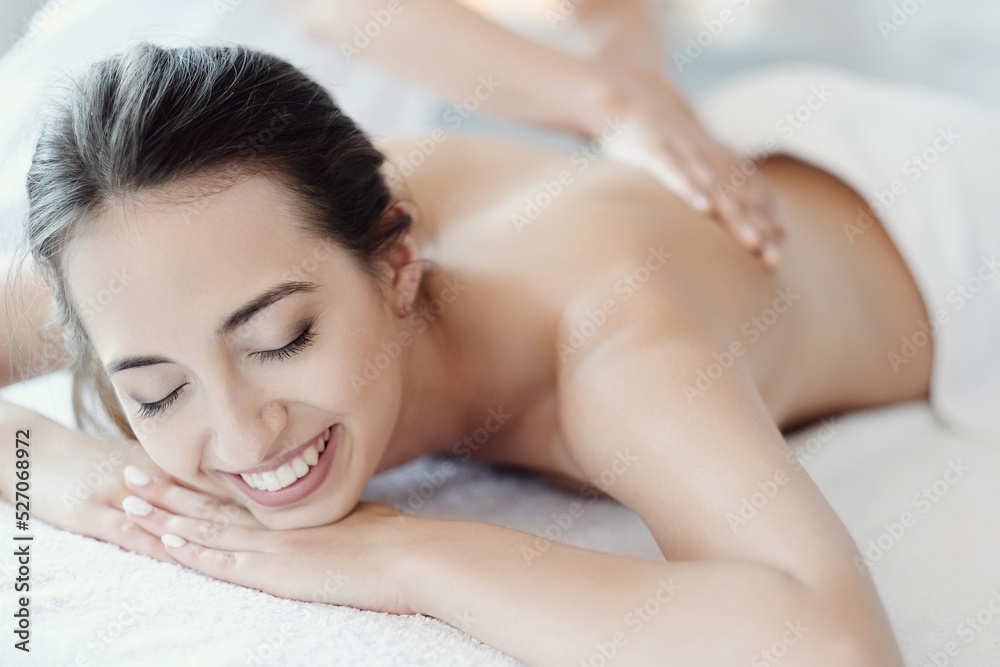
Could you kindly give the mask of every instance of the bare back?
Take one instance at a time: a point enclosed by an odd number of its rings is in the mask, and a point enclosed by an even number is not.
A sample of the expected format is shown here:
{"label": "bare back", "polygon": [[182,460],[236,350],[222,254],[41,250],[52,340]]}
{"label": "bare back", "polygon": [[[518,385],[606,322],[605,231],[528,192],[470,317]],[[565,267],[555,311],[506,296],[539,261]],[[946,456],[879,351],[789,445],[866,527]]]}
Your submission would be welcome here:
{"label": "bare back", "polygon": [[[422,214],[417,230],[426,254],[450,274],[462,276],[470,286],[453,308],[470,321],[490,321],[482,340],[484,372],[496,377],[497,395],[483,400],[503,400],[526,416],[502,445],[476,452],[481,459],[565,472],[556,455],[516,444],[559,440],[552,398],[552,370],[563,357],[600,338],[604,323],[639,292],[665,286],[720,331],[717,361],[688,378],[692,395],[705,390],[734,363],[745,363],[775,424],[784,429],[834,412],[875,406],[927,395],[931,364],[930,349],[897,373],[891,373],[886,353],[927,314],[915,284],[885,231],[877,224],[852,246],[842,230],[866,204],[853,190],[829,174],[789,156],[773,156],[759,167],[788,223],[782,265],[771,273],[713,221],[687,207],[643,170],[584,152],[569,154],[494,139],[451,135],[406,180],[406,188]],[[560,320],[575,303],[586,314],[576,337],[560,346],[554,335]],[[394,164],[412,152],[413,137],[381,141],[380,147]]]}

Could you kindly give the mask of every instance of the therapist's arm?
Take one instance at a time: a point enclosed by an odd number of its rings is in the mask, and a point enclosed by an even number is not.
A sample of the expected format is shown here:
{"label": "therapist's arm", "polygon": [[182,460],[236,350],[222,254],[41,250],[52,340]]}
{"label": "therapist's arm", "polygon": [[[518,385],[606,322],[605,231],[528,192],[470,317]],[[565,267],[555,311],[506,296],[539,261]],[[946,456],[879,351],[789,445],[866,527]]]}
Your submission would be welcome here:
{"label": "therapist's arm", "polygon": [[655,11],[644,3],[657,0],[587,0],[568,13],[566,22],[592,32],[596,52],[589,58],[578,57],[512,32],[453,0],[274,0],[291,12],[310,33],[338,48],[348,59],[363,56],[452,100],[473,99],[478,109],[535,124],[573,132],[588,139],[605,138],[607,149],[616,157],[643,167],[689,205],[716,220],[769,267],[777,266],[782,229],[770,199],[757,178],[743,186],[729,187],[730,173],[741,158],[706,134],[689,106],[667,77],[662,65]]}
{"label": "therapist's arm", "polygon": [[586,0],[578,5],[565,22],[561,21],[555,25],[572,27],[585,33],[590,44],[591,53],[594,57],[641,67],[658,72],[664,71],[664,63],[667,57],[662,35],[665,24],[663,17],[673,3],[669,0]]}
{"label": "therapist's arm", "polygon": [[[275,0],[279,5],[288,9],[310,33],[328,42],[351,59],[358,57],[369,59],[452,100],[458,101],[472,95],[477,97],[478,109],[527,122],[591,137],[599,133],[605,124],[604,103],[611,86],[589,62],[509,31],[476,12],[452,0]],[[380,26],[379,15],[386,25]]]}

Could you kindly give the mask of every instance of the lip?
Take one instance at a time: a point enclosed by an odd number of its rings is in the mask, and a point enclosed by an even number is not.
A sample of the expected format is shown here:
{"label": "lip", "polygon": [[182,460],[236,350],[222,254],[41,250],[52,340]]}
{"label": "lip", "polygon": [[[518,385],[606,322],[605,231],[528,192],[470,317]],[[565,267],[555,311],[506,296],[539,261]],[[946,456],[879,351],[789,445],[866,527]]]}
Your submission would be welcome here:
{"label": "lip", "polygon": [[[332,426],[330,439],[323,452],[319,456],[317,464],[309,469],[308,473],[288,486],[276,491],[268,491],[256,489],[247,484],[240,475],[224,471],[220,471],[232,480],[235,485],[252,500],[262,506],[271,507],[285,506],[299,501],[311,494],[325,479],[329,472],[340,438],[340,425],[336,424]],[[317,444],[325,433],[325,429],[319,435],[295,450],[282,455],[265,466],[250,469],[249,473],[276,469],[302,452],[311,445]]]}
{"label": "lip", "polygon": [[268,462],[249,469],[233,472],[222,471],[234,475],[261,473],[271,471],[275,471],[283,465],[304,452],[309,446],[313,445],[318,446],[326,431],[326,427],[324,430],[310,440],[296,448],[278,456]]}

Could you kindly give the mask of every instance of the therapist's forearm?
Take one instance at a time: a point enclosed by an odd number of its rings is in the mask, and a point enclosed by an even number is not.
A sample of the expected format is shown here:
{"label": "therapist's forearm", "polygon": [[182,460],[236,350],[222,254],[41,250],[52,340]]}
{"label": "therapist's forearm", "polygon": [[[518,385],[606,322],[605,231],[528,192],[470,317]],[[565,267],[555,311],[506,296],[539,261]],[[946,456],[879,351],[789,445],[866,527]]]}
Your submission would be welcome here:
{"label": "therapist's forearm", "polygon": [[[341,0],[322,22],[306,27],[346,54],[367,58],[433,90],[447,99],[457,102],[474,95],[479,109],[535,124],[595,137],[607,120],[603,111],[608,84],[587,61],[514,33],[452,0]],[[381,16],[385,25],[376,20],[376,15]],[[365,34],[366,25],[374,35]]]}
{"label": "therapist's forearm", "polygon": [[661,19],[672,3],[668,0],[586,0],[578,5],[573,15],[576,27],[586,33],[593,57],[629,64],[660,73],[665,71],[664,61],[666,52]]}

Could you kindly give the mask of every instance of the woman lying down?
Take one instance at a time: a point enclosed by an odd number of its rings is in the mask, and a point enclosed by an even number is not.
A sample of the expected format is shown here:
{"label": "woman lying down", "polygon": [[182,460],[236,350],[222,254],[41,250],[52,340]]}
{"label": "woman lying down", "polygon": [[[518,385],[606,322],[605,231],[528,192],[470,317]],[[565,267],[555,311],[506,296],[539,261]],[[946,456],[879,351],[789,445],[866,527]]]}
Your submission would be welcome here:
{"label": "woman lying down", "polygon": [[[993,210],[1000,126],[985,113],[946,98],[878,87],[830,70],[780,69],[747,77],[717,91],[705,112],[734,145],[770,147],[756,165],[786,226],[782,261],[773,271],[638,167],[493,139],[448,135],[411,170],[414,137],[372,142],[317,83],[277,57],[239,47],[160,47],[144,43],[93,66],[43,129],[28,176],[30,260],[48,284],[79,389],[93,385],[124,439],[142,444],[126,471],[127,492],[72,516],[56,504],[34,508],[41,519],[231,582],[290,599],[322,601],[399,614],[424,613],[464,627],[477,638],[534,665],[584,664],[611,643],[620,664],[689,665],[771,664],[880,666],[903,664],[886,614],[851,536],[783,440],[782,431],[829,414],[929,396],[937,413],[958,427],[996,432],[997,377],[985,372],[1000,310],[996,280],[959,310],[948,291],[983,272],[983,259],[1000,246]],[[481,522],[419,518],[360,498],[371,476],[451,445],[487,425],[493,431],[473,459],[530,468],[571,489],[596,488],[634,510],[654,534],[664,560],[613,555],[553,542],[538,556],[537,536]],[[32,424],[33,484],[56,488],[121,444],[72,431],[6,403],[5,424]],[[903,175],[901,153],[934,145],[940,125],[962,137],[891,207],[875,197]],[[822,113],[789,138],[775,133],[775,122],[825,86],[833,93]],[[662,604],[637,633],[624,619],[651,598]],[[740,506],[763,489],[770,489],[755,518],[741,519]],[[333,599],[321,587],[330,568],[345,574]],[[14,461],[7,459],[3,492],[11,498]]]}

